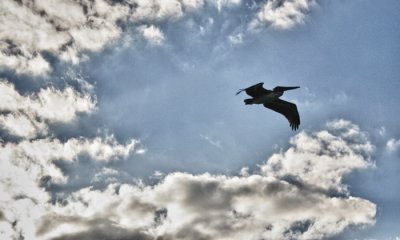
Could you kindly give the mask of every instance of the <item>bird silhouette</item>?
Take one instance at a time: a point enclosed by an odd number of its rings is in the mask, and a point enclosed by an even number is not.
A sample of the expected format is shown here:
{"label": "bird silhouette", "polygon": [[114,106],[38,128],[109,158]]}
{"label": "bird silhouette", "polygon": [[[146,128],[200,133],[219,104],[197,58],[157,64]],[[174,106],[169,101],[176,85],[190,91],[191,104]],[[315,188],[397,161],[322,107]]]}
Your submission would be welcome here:
{"label": "bird silhouette", "polygon": [[288,102],[278,98],[281,97],[285,91],[300,88],[299,86],[293,87],[286,87],[278,86],[270,90],[263,88],[263,82],[259,83],[244,89],[240,89],[236,94],[237,95],[243,91],[244,91],[253,98],[245,99],[244,101],[246,105],[257,104],[262,104],[266,107],[285,116],[288,120],[293,131],[294,130],[298,130],[300,123],[300,117],[298,112],[297,107],[294,103]]}

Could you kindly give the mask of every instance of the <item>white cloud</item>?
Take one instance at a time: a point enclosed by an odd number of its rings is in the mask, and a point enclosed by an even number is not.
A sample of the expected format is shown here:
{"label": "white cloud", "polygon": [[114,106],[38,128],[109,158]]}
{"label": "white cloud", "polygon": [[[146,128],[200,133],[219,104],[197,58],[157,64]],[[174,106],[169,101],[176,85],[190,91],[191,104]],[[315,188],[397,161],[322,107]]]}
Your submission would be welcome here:
{"label": "white cloud", "polygon": [[[41,239],[37,236],[37,224],[41,222],[44,215],[53,212],[54,205],[50,203],[50,195],[41,185],[47,182],[66,183],[68,179],[54,161],[77,161],[82,154],[86,154],[92,159],[96,161],[110,161],[119,158],[125,158],[135,151],[138,141],[132,140],[125,145],[119,144],[113,136],[108,136],[104,138],[99,137],[91,139],[79,138],[81,139],[72,138],[65,142],[55,139],[48,138],[35,140],[25,140],[18,143],[5,143],[0,146],[0,193],[0,213],[3,217],[0,220],[0,234],[2,238],[6,236],[10,239],[17,239],[20,235],[25,237],[25,239]],[[103,177],[106,175],[112,176],[114,172],[108,168],[103,171]],[[99,174],[97,177],[102,178]]]}
{"label": "white cloud", "polygon": [[36,137],[40,133],[44,135],[47,134],[47,125],[43,122],[31,118],[26,115],[19,112],[15,112],[8,114],[0,114],[0,128],[8,130],[11,135],[27,138],[32,138]]}
{"label": "white cloud", "polygon": [[213,138],[206,135],[201,134],[200,137],[205,140],[210,144],[215,147],[222,150],[223,148],[221,143],[222,142],[218,140]]}
{"label": "white cloud", "polygon": [[379,135],[379,136],[384,137],[386,133],[386,128],[383,126],[382,126],[378,129],[377,130],[377,131]]}
{"label": "white cloud", "polygon": [[[242,0],[220,0],[216,1],[192,0],[141,0],[111,1],[103,0],[85,1],[63,0],[41,1],[24,1],[3,0],[0,9],[0,69],[12,69],[19,74],[42,75],[51,71],[52,67],[46,56],[50,54],[64,61],[77,64],[84,60],[88,59],[87,52],[94,51],[100,51],[106,46],[120,38],[123,32],[121,25],[128,26],[149,26],[141,29],[144,37],[157,45],[165,39],[163,32],[155,26],[165,22],[172,23],[186,15],[205,9],[205,5],[217,8],[220,12],[224,9],[229,9],[242,5]],[[256,5],[260,8],[255,17],[251,13],[243,12],[247,19],[253,19],[250,24],[251,29],[269,26],[280,29],[288,29],[304,21],[305,16],[315,2],[314,0],[270,0]],[[241,43],[242,35],[227,35],[232,43]]]}
{"label": "white cloud", "polygon": [[390,152],[392,152],[397,151],[400,147],[400,139],[397,140],[393,138],[391,138],[391,139],[387,141],[386,145],[386,149]]}
{"label": "white cloud", "polygon": [[203,7],[204,5],[204,1],[202,0],[182,0],[182,3],[184,7],[189,9],[190,10],[197,10]]}
{"label": "white cloud", "polygon": [[184,13],[183,12],[182,5],[180,1],[176,0],[162,1],[164,0],[149,0],[151,1],[143,0],[132,0],[128,2],[136,6],[130,15],[130,19],[135,22],[142,21],[159,21],[171,19],[173,20],[182,17]]}
{"label": "white cloud", "polygon": [[69,122],[76,118],[78,113],[91,113],[95,108],[96,102],[89,94],[82,94],[69,87],[65,88],[64,90],[60,90],[50,87],[42,89],[37,93],[25,96],[20,94],[15,88],[13,84],[2,79],[0,82],[0,111],[5,113],[0,113],[0,127],[8,130],[10,134],[22,137],[33,138],[40,134],[45,134],[47,130],[47,122]]}
{"label": "white cloud", "polygon": [[94,183],[99,182],[99,183],[103,182],[107,184],[111,183],[118,182],[118,175],[120,175],[120,172],[114,169],[106,167],[105,167],[100,170],[102,171],[97,172],[93,177],[91,181],[91,183]]}
{"label": "white cloud", "polygon": [[[110,161],[115,159],[128,157],[130,153],[134,151],[138,141],[133,139],[125,145],[119,144],[112,135],[104,138],[97,137],[92,139],[78,138],[72,138],[64,142],[59,141],[61,140],[48,138],[35,140],[25,140],[18,143],[9,143],[3,144],[0,148],[2,163],[6,163],[13,164],[29,171],[31,175],[35,176],[36,182],[38,182],[42,176],[48,176],[57,182],[63,182],[67,180],[60,170],[54,163],[55,160],[74,161],[82,154],[86,154],[91,158],[98,161]],[[1,169],[6,172],[7,167]]]}
{"label": "white cloud", "polygon": [[[6,67],[14,69],[17,73],[21,73],[37,75],[48,72],[50,69],[49,63],[43,58],[42,53],[47,51],[56,55],[61,55],[64,60],[71,61],[77,63],[82,56],[82,51],[89,50],[98,50],[111,40],[116,38],[120,33],[120,29],[116,26],[115,22],[128,13],[128,7],[124,8],[118,5],[112,6],[106,2],[97,0],[92,4],[82,1],[82,5],[74,1],[59,0],[49,1],[23,1],[20,3],[10,0],[3,0],[0,9],[0,39],[4,41],[1,46],[0,65]],[[107,11],[99,11],[98,5],[108,5]]]}
{"label": "white cloud", "polygon": [[70,121],[75,118],[77,113],[82,112],[89,112],[93,110],[95,106],[95,101],[88,95],[80,94],[69,87],[61,91],[51,88],[42,89],[37,95],[36,97],[30,99],[30,103],[26,108],[31,109],[39,116],[45,119],[52,121],[66,122]]}
{"label": "white cloud", "polygon": [[125,144],[119,144],[112,134],[104,137],[86,138],[72,138],[62,141],[50,136],[48,124],[52,122],[69,122],[76,118],[78,113],[91,113],[95,108],[95,102],[90,95],[80,93],[69,87],[62,90],[58,90],[52,87],[44,88],[38,92],[27,95],[21,95],[12,84],[3,79],[0,83],[0,128],[7,130],[10,135],[18,136],[22,138],[15,142],[1,142],[0,151],[0,238],[17,239],[22,235],[27,239],[37,239],[36,234],[37,228],[36,224],[53,206],[49,202],[51,198],[49,193],[41,185],[50,182],[62,184],[67,182],[68,178],[60,168],[56,165],[54,161],[77,161],[81,155],[86,155],[92,160],[105,162],[127,157],[136,151],[138,140],[131,140]]}
{"label": "white cloud", "polygon": [[158,28],[153,25],[149,25],[151,26],[143,26],[139,27],[139,30],[142,34],[144,38],[152,44],[157,45],[161,45],[165,38],[163,32]]}
{"label": "white cloud", "polygon": [[361,132],[358,126],[348,121],[340,119],[327,123],[327,130],[311,134],[301,132],[295,136],[290,141],[292,147],[283,153],[275,154],[269,159],[266,165],[262,166],[262,171],[269,175],[281,178],[295,178],[294,181],[300,181],[304,184],[318,188],[324,191],[336,191],[339,193],[347,193],[346,185],[341,184],[343,176],[355,169],[361,169],[374,165],[366,156],[370,156],[375,148],[372,145],[367,139],[364,133]]}
{"label": "white cloud", "polygon": [[103,191],[85,188],[72,194],[65,205],[53,205],[37,226],[40,239],[77,239],[94,238],[100,235],[106,238],[126,238],[153,239],[159,237],[166,239],[261,239],[322,239],[339,233],[350,226],[361,226],[373,224],[377,206],[367,200],[351,196],[342,180],[343,176],[353,170],[370,166],[371,145],[365,135],[356,125],[344,120],[337,120],[329,123],[326,130],[309,134],[302,131],[291,140],[291,147],[286,151],[274,155],[261,166],[259,174],[243,174],[239,176],[213,175],[207,173],[199,175],[178,172],[169,174],[155,186],[120,184],[113,184]]}
{"label": "white cloud", "polygon": [[87,1],[60,0],[46,1],[24,1],[18,2],[10,0],[3,0],[0,9],[0,57],[0,67],[12,69],[21,74],[27,74],[38,75],[45,74],[51,70],[50,64],[43,56],[43,52],[49,52],[63,60],[76,64],[86,58],[85,51],[98,51],[121,35],[122,31],[117,21],[128,23],[160,21],[177,19],[183,16],[185,10],[193,11],[203,6],[203,0],[186,0],[182,1],[174,0],[169,1],[157,0],[130,0],[117,3],[103,0]]}
{"label": "white cloud", "polygon": [[240,0],[218,0],[216,1],[208,1],[212,4],[216,4],[218,11],[221,11],[224,7],[228,7],[227,8],[236,6],[240,5],[242,1]]}
{"label": "white cloud", "polygon": [[243,35],[244,34],[240,33],[235,35],[230,35],[228,38],[230,42],[231,43],[236,45],[237,44],[241,44],[243,41]]}
{"label": "white cloud", "polygon": [[277,29],[288,29],[294,27],[295,25],[303,23],[306,15],[310,10],[310,8],[315,4],[315,0],[269,0],[264,3],[260,10],[257,14],[256,18],[250,23],[250,29],[257,29],[263,26],[271,26]]}

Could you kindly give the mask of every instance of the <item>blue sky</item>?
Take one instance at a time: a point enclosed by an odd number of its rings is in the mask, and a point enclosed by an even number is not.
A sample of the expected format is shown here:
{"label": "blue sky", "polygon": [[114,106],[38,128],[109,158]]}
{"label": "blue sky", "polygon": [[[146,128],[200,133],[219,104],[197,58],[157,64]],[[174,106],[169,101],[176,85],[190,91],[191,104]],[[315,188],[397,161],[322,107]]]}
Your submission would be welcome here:
{"label": "blue sky", "polygon": [[[19,4],[7,0],[0,12],[0,76],[1,80],[0,133],[2,156],[0,214],[0,234],[12,239],[23,236],[29,239],[54,239],[95,238],[99,234],[110,239],[153,239],[160,236],[169,239],[345,239],[398,239],[400,234],[397,229],[400,197],[396,184],[399,180],[400,133],[398,108],[400,83],[400,34],[398,30],[400,3],[396,1],[309,1],[305,0],[261,1],[157,1],[96,1],[92,4],[58,0],[54,4],[25,2]],[[244,106],[244,94],[235,96],[237,90],[259,82],[270,89],[276,86],[302,86],[296,90],[286,92],[282,99],[296,103],[302,118],[298,132],[292,132],[284,117],[260,106]],[[50,224],[48,219],[59,219]]]}

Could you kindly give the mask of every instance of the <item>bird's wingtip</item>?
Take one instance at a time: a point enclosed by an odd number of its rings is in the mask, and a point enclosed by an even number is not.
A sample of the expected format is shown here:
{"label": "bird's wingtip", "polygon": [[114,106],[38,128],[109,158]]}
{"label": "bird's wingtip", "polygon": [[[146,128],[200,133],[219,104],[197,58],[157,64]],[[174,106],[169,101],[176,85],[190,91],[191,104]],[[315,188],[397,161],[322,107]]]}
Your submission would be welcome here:
{"label": "bird's wingtip", "polygon": [[297,131],[299,127],[300,126],[293,123],[290,123],[290,128],[291,126],[292,131]]}

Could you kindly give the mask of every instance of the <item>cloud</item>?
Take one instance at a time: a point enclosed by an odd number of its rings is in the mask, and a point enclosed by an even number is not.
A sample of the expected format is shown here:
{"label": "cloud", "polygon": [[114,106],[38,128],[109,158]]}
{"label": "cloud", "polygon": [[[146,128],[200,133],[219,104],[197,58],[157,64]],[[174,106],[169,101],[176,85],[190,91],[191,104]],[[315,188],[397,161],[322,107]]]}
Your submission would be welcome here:
{"label": "cloud", "polygon": [[45,190],[46,185],[53,183],[61,185],[68,183],[68,177],[56,162],[75,162],[84,157],[96,162],[107,162],[126,158],[137,150],[139,154],[143,154],[143,149],[136,149],[139,141],[134,139],[129,140],[126,144],[120,144],[113,135],[107,135],[103,137],[85,138],[69,138],[62,141],[54,136],[51,131],[50,124],[56,122],[70,122],[78,117],[78,113],[93,113],[97,102],[87,93],[81,93],[68,86],[61,90],[50,87],[43,88],[36,92],[23,95],[15,89],[14,85],[4,79],[0,83],[0,129],[5,129],[9,135],[20,137],[11,141],[1,139],[0,152],[0,209],[1,216],[0,223],[0,234],[2,238],[17,239],[22,236],[28,239],[36,239],[36,223],[54,206],[49,202],[52,198],[50,193]]}
{"label": "cloud", "polygon": [[228,38],[230,42],[231,43],[235,45],[243,43],[243,35],[244,34],[240,33],[235,35],[230,35]]}
{"label": "cloud", "polygon": [[346,186],[341,184],[343,176],[355,169],[362,169],[373,165],[368,156],[372,154],[374,147],[367,139],[366,135],[360,131],[359,127],[346,120],[341,119],[327,123],[327,130],[311,134],[301,132],[292,138],[290,142],[292,146],[284,153],[275,154],[269,159],[268,164],[261,167],[262,171],[266,174],[289,180],[307,186],[314,187],[326,192],[343,193],[347,192]]}
{"label": "cloud", "polygon": [[181,1],[183,6],[189,10],[196,10],[201,9],[204,5],[204,1],[202,0],[183,0]]}
{"label": "cloud", "polygon": [[43,122],[37,120],[28,116],[23,113],[17,112],[13,112],[8,114],[0,114],[0,127],[8,131],[10,135],[17,136],[27,138],[32,138],[36,137],[40,133],[45,134],[47,131],[47,125]]}
{"label": "cloud", "polygon": [[[110,161],[122,158],[126,158],[136,150],[137,140],[132,140],[125,145],[119,144],[113,136],[107,136],[104,138],[97,137],[92,139],[78,138],[73,138],[69,139],[65,142],[61,142],[60,140],[47,138],[34,140],[25,140],[18,143],[5,143],[0,146],[0,192],[2,193],[0,199],[0,210],[4,216],[0,226],[0,233],[10,237],[8,239],[17,239],[20,234],[28,239],[36,239],[36,223],[40,222],[43,215],[52,211],[53,206],[50,202],[51,197],[49,192],[46,191],[43,185],[54,183],[65,184],[68,182],[68,178],[60,168],[55,163],[55,161],[76,161],[85,155],[95,161]],[[112,171],[108,170],[103,173],[112,175]]]}
{"label": "cloud", "polygon": [[97,172],[93,177],[91,181],[91,182],[95,183],[98,182],[103,182],[107,183],[118,182],[117,176],[121,174],[120,172],[114,169],[106,167],[105,167],[100,170],[102,171]]}
{"label": "cloud", "polygon": [[225,7],[229,8],[232,7],[240,5],[242,1],[240,0],[219,0],[215,1],[211,1],[211,4],[216,4],[218,11],[220,11]]}
{"label": "cloud", "polygon": [[111,5],[104,1],[95,1],[91,3],[85,1],[80,3],[73,1],[58,0],[49,2],[47,1],[24,1],[18,2],[10,0],[5,0],[2,4],[0,13],[1,31],[0,37],[3,41],[1,46],[0,65],[9,68],[14,69],[18,73],[37,75],[46,73],[51,69],[48,61],[43,58],[45,53],[50,53],[66,61],[77,63],[81,60],[86,50],[93,51],[101,49],[104,45],[114,39],[120,34],[120,30],[116,25],[116,21],[126,15],[128,11],[127,6],[115,5]]}
{"label": "cloud", "polygon": [[250,24],[250,29],[257,29],[261,27],[267,26],[271,26],[277,29],[288,29],[294,27],[295,25],[303,23],[306,15],[310,10],[316,3],[314,0],[269,0],[264,3],[261,8],[256,15],[256,17]]}
{"label": "cloud", "polygon": [[158,28],[153,25],[149,26],[143,26],[139,27],[139,30],[142,34],[144,38],[152,44],[155,45],[161,45],[165,38],[163,32]]}
{"label": "cloud", "polygon": [[391,138],[391,139],[387,141],[386,145],[386,149],[390,152],[394,152],[398,150],[400,147],[400,140],[397,140],[393,138]]}
{"label": "cloud", "polygon": [[[292,138],[290,142],[291,146],[285,151],[272,155],[256,172],[243,174],[239,176],[215,175],[207,173],[196,175],[179,172],[167,174],[158,184],[151,186],[140,183],[135,185],[113,183],[103,190],[98,190],[88,187],[71,194],[64,204],[51,205],[41,216],[36,228],[37,237],[41,239],[89,239],[98,235],[98,231],[109,239],[154,239],[158,237],[165,239],[287,239],[323,239],[337,234],[352,226],[362,226],[375,224],[376,205],[367,200],[352,196],[342,180],[343,176],[356,169],[363,169],[371,165],[370,157],[374,148],[359,127],[345,120],[336,120],[327,124],[326,130],[310,133],[302,132]],[[113,176],[116,171],[104,169],[103,174]]]}
{"label": "cloud", "polygon": [[[52,71],[52,64],[50,59],[54,58],[68,63],[77,64],[88,58],[87,53],[99,51],[121,38],[122,32],[138,28],[145,38],[156,45],[160,44],[165,38],[162,30],[158,26],[168,23],[172,24],[187,15],[203,10],[208,6],[217,8],[219,13],[224,9],[230,9],[242,6],[242,0],[222,0],[214,1],[192,0],[151,0],[147,1],[139,0],[113,1],[102,0],[88,1],[59,0],[49,1],[23,1],[3,0],[0,9],[0,70],[11,69],[17,73],[37,76],[46,74]],[[257,29],[261,27],[270,26],[280,29],[288,29],[304,21],[305,16],[314,4],[315,0],[270,0],[262,3],[254,3],[259,10],[254,17],[254,11],[246,7],[243,13],[243,19],[251,19],[250,28]],[[243,40],[241,34],[231,35],[229,32],[227,36],[232,43],[239,43]],[[222,13],[220,17],[227,17]]]}
{"label": "cloud", "polygon": [[119,38],[122,33],[121,24],[161,21],[177,19],[183,16],[185,11],[193,11],[203,6],[203,1],[195,0],[187,0],[181,1],[173,0],[169,1],[155,0],[150,1],[132,0],[118,2],[101,0],[89,1],[56,0],[52,1],[20,1],[4,0],[0,8],[0,41],[0,67],[15,70],[18,74],[40,75],[48,73],[51,69],[51,65],[45,57],[46,54],[50,54],[64,61],[76,64],[86,58],[86,51],[99,51],[111,42]]}
{"label": "cloud", "polygon": [[[139,140],[132,139],[122,144],[111,134],[101,137],[71,137],[59,140],[53,133],[51,124],[79,121],[79,114],[90,114],[96,111],[96,97],[87,92],[94,87],[84,81],[78,82],[83,92],[69,86],[59,89],[52,87],[44,87],[35,92],[21,94],[9,80],[1,79],[0,84],[0,129],[15,138],[11,141],[0,139],[0,236],[7,239],[90,239],[102,237],[109,239],[154,239],[158,237],[165,239],[293,239],[325,238],[339,233],[351,226],[373,225],[377,206],[367,200],[351,196],[349,189],[342,181],[344,176],[354,170],[371,166],[370,156],[374,148],[364,133],[356,125],[344,120],[338,120],[328,123],[325,130],[312,133],[302,132],[292,138],[288,149],[272,156],[254,172],[244,166],[239,176],[203,174],[198,175],[180,172],[153,175],[156,185],[147,185],[139,181],[135,184],[121,184],[121,178],[133,178],[126,172],[112,167],[115,161],[127,158],[133,154],[145,154],[147,150],[138,148]],[[200,0],[173,0],[79,1],[65,0],[43,1],[20,1],[4,0],[0,8],[0,70],[13,69],[17,74],[42,75],[52,71],[52,58],[75,64],[87,59],[87,53],[99,51],[120,37],[126,26],[130,25],[153,45],[161,45],[169,32],[162,28],[166,22],[172,23],[209,5],[220,10],[240,6],[241,0],[204,1]],[[287,29],[302,22],[313,1],[286,1],[260,2],[258,16],[242,19],[253,19],[253,27],[270,26],[281,29]],[[64,192],[61,201],[49,187],[53,182],[61,187],[73,182],[71,175],[59,163],[77,163],[86,158],[97,167],[90,176],[82,175],[78,177],[86,178],[87,185],[71,194]],[[234,44],[241,44],[245,36],[241,32],[226,30],[224,38]],[[207,136],[200,136],[213,145],[221,149],[221,143]],[[104,189],[93,187],[104,183],[109,185]],[[209,26],[214,25],[214,19],[207,16]]]}
{"label": "cloud", "polygon": [[217,148],[222,150],[223,148],[223,147],[220,141],[211,137],[210,137],[206,135],[201,134],[200,137],[206,141],[213,146]]}
{"label": "cloud", "polygon": [[21,95],[15,88],[13,84],[1,78],[0,87],[0,128],[6,129],[11,135],[27,138],[33,138],[39,135],[45,135],[48,129],[48,124],[56,122],[69,122],[76,118],[78,113],[90,113],[95,110],[96,102],[89,94],[82,94],[69,87],[62,90],[58,90],[52,87],[42,88],[39,92],[28,95]]}
{"label": "cloud", "polygon": [[87,154],[92,159],[100,161],[107,161],[114,160],[118,158],[127,158],[132,150],[133,151],[138,142],[137,140],[132,140],[125,145],[119,144],[114,137],[111,135],[104,138],[97,137],[92,139],[80,138],[72,138],[64,142],[59,141],[61,140],[48,138],[33,140],[25,140],[18,143],[6,143],[2,145],[0,149],[3,161],[11,163],[15,165],[22,166],[33,173],[37,170],[37,181],[40,177],[49,176],[57,180],[63,180],[64,177],[58,168],[52,163],[56,160],[73,161],[83,154]]}

